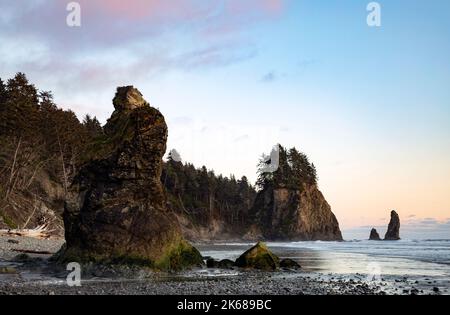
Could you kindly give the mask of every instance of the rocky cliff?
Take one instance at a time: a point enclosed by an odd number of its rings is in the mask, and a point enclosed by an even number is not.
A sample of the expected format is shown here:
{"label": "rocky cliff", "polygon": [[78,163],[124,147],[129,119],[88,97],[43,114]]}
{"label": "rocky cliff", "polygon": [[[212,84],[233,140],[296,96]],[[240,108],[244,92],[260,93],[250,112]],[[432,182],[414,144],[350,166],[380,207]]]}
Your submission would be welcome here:
{"label": "rocky cliff", "polygon": [[104,128],[105,135],[99,138],[84,155],[85,163],[76,176],[67,197],[63,216],[65,225],[66,249],[62,256],[62,260],[109,262],[134,262],[161,269],[177,269],[201,263],[201,257],[197,250],[184,240],[175,216],[167,209],[164,190],[160,180],[162,169],[162,157],[166,149],[167,127],[164,118],[161,113],[146,102],[139,91],[132,87],[118,88],[113,102],[115,110]]}
{"label": "rocky cliff", "polygon": [[265,239],[274,240],[305,241],[313,240],[336,241],[342,241],[342,236],[338,222],[329,205],[322,194],[318,189],[316,185],[303,184],[299,189],[275,188],[277,189],[269,188],[262,191],[258,194],[254,207],[255,211],[254,217],[257,223],[253,228],[259,231]]}

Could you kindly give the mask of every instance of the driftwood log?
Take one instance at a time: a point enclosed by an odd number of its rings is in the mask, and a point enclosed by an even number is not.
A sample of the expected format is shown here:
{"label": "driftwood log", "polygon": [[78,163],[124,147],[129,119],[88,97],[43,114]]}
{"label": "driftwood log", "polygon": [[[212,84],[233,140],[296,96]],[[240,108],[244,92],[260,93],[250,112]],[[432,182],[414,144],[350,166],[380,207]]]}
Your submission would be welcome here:
{"label": "driftwood log", "polygon": [[49,230],[47,225],[42,225],[32,229],[18,229],[0,230],[0,236],[18,236],[29,237],[33,238],[46,239],[50,238],[53,231]]}

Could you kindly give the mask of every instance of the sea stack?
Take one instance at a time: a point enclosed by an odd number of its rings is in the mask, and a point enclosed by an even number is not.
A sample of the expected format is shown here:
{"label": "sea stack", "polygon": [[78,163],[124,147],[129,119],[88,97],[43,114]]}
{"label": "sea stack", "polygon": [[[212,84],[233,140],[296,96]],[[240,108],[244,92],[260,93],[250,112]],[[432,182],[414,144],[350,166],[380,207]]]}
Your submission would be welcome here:
{"label": "sea stack", "polygon": [[388,227],[388,229],[385,235],[385,240],[400,240],[400,232],[399,234],[400,228],[400,220],[399,215],[395,212],[397,211],[392,210],[391,213],[391,218]]}
{"label": "sea stack", "polygon": [[369,240],[373,240],[378,241],[382,239],[380,237],[379,234],[375,228],[373,228],[370,233],[370,235]]}
{"label": "sea stack", "polygon": [[254,215],[259,222],[257,228],[261,231],[263,236],[266,240],[283,241],[310,241],[314,240],[329,241],[341,241],[343,240],[338,221],[332,211],[330,206],[315,184],[302,184],[301,187],[294,189],[283,188],[279,187],[275,188],[270,187],[262,190],[257,195],[254,207],[256,214]]}
{"label": "sea stack", "polygon": [[146,102],[139,91],[131,86],[118,88],[113,101],[115,110],[104,128],[105,134],[95,142],[83,156],[83,161],[78,173],[75,177],[65,203],[64,216],[66,247],[59,260],[66,261],[111,263],[135,263],[162,270],[175,270],[203,263],[199,252],[181,237],[180,228],[175,217],[166,207],[166,198],[160,179],[162,168],[162,158],[165,152],[168,133],[166,122],[162,114]]}
{"label": "sea stack", "polygon": [[250,230],[259,231],[261,239],[276,241],[311,241],[315,240],[328,241],[343,241],[338,221],[332,211],[330,206],[319,189],[316,168],[305,153],[298,151],[295,147],[288,149],[279,144],[273,148],[269,159],[260,162],[258,184],[261,189],[257,194],[250,213],[254,220],[254,227]]}

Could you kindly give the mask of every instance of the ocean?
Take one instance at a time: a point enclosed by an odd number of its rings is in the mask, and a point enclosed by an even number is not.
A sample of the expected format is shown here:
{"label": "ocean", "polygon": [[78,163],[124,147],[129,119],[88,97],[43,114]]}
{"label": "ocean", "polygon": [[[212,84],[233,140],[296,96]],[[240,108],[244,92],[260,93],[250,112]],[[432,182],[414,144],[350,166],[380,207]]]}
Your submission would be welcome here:
{"label": "ocean", "polygon": [[[267,242],[268,247],[281,258],[290,258],[295,260],[301,265],[304,272],[315,272],[324,274],[357,275],[368,278],[390,279],[405,277],[427,281],[430,285],[438,283],[440,287],[450,288],[450,240],[444,239],[442,240],[416,240],[382,241],[357,240],[340,242],[324,242],[320,241],[310,242]],[[235,259],[253,244],[247,243],[218,243],[197,246],[204,256],[208,256],[218,259]]]}

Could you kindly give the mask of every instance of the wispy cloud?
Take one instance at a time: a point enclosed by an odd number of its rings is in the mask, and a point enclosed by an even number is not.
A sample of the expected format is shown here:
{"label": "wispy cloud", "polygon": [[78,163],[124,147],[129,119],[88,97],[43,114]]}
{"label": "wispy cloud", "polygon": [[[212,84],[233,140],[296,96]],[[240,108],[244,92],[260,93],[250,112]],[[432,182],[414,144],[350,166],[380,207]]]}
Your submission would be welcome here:
{"label": "wispy cloud", "polygon": [[99,88],[156,77],[171,71],[189,71],[222,67],[250,59],[257,55],[257,48],[246,34],[252,26],[275,19],[281,15],[285,7],[284,0],[226,0],[214,1],[192,0],[136,0],[127,2],[116,0],[78,0],[81,6],[82,24],[80,28],[71,28],[66,25],[66,1],[39,0],[33,2],[22,0],[0,4],[0,40],[2,44],[0,48],[0,57],[3,62],[0,66],[0,76],[10,75],[18,71],[24,71],[40,83],[44,80],[54,90],[68,86],[84,91],[82,93],[97,92]]}
{"label": "wispy cloud", "polygon": [[252,24],[276,18],[283,10],[285,3],[281,0],[230,0],[214,1],[192,0],[136,0],[127,2],[116,0],[78,0],[81,6],[82,26],[78,28],[70,28],[65,24],[67,13],[66,8],[67,2],[61,1],[44,0],[31,3],[23,0],[0,4],[0,8],[7,18],[0,19],[1,33],[19,36],[35,36],[53,48],[83,48],[95,49],[121,45],[139,40],[154,40],[167,33],[179,32],[187,36],[191,36],[197,39],[209,40],[227,35],[236,35]]}

